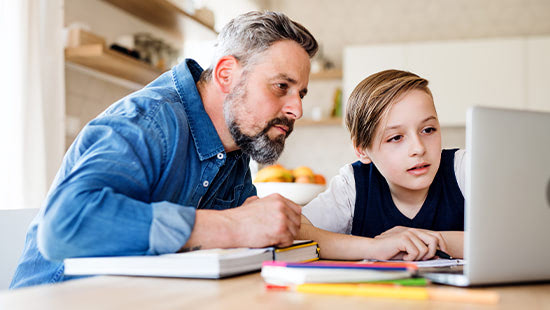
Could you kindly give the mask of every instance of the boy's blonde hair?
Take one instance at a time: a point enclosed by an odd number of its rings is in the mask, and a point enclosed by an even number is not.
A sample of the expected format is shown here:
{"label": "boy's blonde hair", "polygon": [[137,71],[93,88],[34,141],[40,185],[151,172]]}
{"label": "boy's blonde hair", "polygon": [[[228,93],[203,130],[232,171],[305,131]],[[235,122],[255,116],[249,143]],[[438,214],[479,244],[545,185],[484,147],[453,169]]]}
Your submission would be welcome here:
{"label": "boy's blonde hair", "polygon": [[392,105],[403,95],[407,92],[414,89],[422,90],[433,97],[428,87],[428,81],[411,72],[396,70],[386,70],[371,75],[366,78],[357,85],[351,94],[347,103],[345,119],[346,125],[350,133],[352,141],[355,147],[363,149],[370,147],[374,138],[376,129],[381,120],[389,111]]}

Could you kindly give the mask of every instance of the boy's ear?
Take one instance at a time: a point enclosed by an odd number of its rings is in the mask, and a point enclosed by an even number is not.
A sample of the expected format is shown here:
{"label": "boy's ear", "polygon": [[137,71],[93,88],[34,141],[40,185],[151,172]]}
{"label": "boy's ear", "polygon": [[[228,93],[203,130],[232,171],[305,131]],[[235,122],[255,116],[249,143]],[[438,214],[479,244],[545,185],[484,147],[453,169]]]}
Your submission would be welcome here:
{"label": "boy's ear", "polygon": [[228,94],[231,90],[231,86],[240,73],[240,66],[237,60],[234,56],[224,56],[218,61],[213,71],[213,79],[214,83],[218,86],[223,93]]}
{"label": "boy's ear", "polygon": [[367,154],[365,150],[358,147],[355,147],[354,149],[356,155],[363,164],[370,164],[372,161],[368,155]]}

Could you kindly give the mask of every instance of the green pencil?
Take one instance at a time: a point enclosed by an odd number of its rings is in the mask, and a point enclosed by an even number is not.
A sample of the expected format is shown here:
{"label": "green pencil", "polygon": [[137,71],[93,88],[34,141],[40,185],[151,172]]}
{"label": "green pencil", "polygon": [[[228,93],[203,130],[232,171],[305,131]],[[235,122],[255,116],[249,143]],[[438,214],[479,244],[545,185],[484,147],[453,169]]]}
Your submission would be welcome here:
{"label": "green pencil", "polygon": [[367,283],[374,284],[390,284],[406,286],[425,286],[429,283],[427,279],[423,278],[419,277],[421,278],[410,278],[391,280],[390,280],[371,281]]}

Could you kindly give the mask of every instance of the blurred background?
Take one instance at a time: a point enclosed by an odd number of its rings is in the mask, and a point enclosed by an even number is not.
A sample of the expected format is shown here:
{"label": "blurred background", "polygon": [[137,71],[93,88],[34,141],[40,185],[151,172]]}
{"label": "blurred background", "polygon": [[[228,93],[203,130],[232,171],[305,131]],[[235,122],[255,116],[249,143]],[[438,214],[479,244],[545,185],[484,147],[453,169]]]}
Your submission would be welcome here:
{"label": "blurred background", "polygon": [[309,29],[319,42],[322,50],[313,61],[308,94],[304,101],[304,118],[297,122],[279,163],[290,169],[305,165],[330,180],[342,165],[356,160],[341,117],[347,97],[357,83],[370,74],[384,69],[395,68],[410,70],[430,80],[442,127],[444,147],[465,147],[465,114],[469,106],[482,105],[550,111],[550,0],[300,0],[234,0],[230,1],[212,0],[23,0],[19,1],[1,0],[0,28],[6,29],[7,44],[1,56],[9,64],[2,74],[3,109],[6,113],[0,132],[4,143],[1,161],[3,174],[1,189],[6,201],[0,208],[38,207],[58,169],[64,153],[83,126],[116,100],[142,87],[164,71],[185,58],[194,58],[205,68],[210,65],[211,48],[218,32],[227,21],[239,14],[252,10],[271,10],[283,12]]}

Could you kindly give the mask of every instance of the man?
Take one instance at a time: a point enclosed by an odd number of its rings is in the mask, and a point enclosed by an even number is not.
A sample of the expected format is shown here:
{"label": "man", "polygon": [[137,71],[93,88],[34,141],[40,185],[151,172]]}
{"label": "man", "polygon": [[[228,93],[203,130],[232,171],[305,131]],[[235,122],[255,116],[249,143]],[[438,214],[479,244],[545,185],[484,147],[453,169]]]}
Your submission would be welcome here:
{"label": "man", "polygon": [[307,29],[277,12],[251,12],[235,18],[220,33],[211,67],[204,72],[194,60],[186,60],[142,89],[118,101],[86,126],[69,149],[40,213],[30,226],[23,255],[11,284],[11,288],[63,281],[72,278],[63,275],[63,259],[71,257],[126,255],[152,255],[203,248],[254,247],[290,245],[299,231],[301,210],[299,206],[277,194],[258,200],[248,166],[250,157],[261,163],[273,163],[283,150],[285,140],[292,131],[294,120],[302,116],[301,100],[307,91],[310,62],[317,50],[317,43]]}

